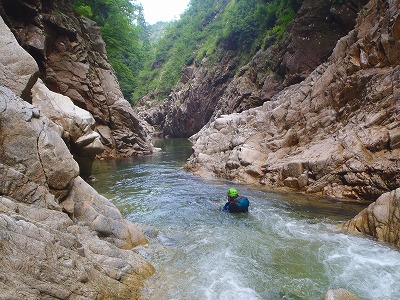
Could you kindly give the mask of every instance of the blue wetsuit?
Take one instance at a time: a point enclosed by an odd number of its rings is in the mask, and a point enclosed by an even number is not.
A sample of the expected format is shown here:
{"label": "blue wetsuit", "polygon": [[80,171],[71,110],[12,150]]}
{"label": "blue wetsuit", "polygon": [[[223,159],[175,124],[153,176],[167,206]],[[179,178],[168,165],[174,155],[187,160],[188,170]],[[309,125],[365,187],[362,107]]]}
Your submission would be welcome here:
{"label": "blue wetsuit", "polygon": [[224,205],[223,210],[226,211],[233,213],[246,212],[248,212],[249,202],[249,200],[245,197],[237,195],[237,196],[230,198],[230,200]]}

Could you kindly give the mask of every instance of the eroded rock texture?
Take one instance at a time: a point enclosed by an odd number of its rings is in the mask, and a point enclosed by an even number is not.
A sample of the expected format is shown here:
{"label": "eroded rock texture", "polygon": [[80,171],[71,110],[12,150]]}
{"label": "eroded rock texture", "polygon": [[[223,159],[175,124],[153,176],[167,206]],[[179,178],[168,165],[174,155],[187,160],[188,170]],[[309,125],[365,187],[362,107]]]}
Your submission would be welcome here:
{"label": "eroded rock texture", "polygon": [[133,299],[138,298],[143,281],[152,274],[153,269],[144,259],[131,250],[135,246],[146,243],[146,239],[134,225],[123,219],[119,211],[106,199],[100,195],[78,176],[79,168],[62,139],[58,127],[31,105],[18,97],[7,88],[0,87],[0,246],[1,257],[0,264],[0,279],[1,299]]}
{"label": "eroded rock texture", "polygon": [[[67,137],[79,144],[80,139],[86,143],[83,149],[93,143],[91,127],[93,119],[89,112],[79,109],[64,96],[51,92],[39,81],[35,84],[33,91],[35,106],[22,99],[23,91],[31,90],[38,68],[28,54],[21,49],[14,37],[0,18],[0,37],[8,36],[6,48],[12,53],[20,53],[20,58],[27,60],[27,66],[16,60],[1,60],[0,69],[14,75],[2,77],[0,83],[0,291],[0,299],[138,299],[143,282],[155,271],[151,265],[135,252],[134,247],[148,242],[136,226],[124,219],[116,207],[98,193],[79,176],[79,168],[65,141]],[[46,98],[48,105],[41,103]]]}
{"label": "eroded rock texture", "polygon": [[36,107],[45,115],[55,123],[61,127],[63,139],[68,146],[75,159],[78,163],[80,168],[80,176],[88,180],[92,173],[92,164],[96,156],[103,153],[104,147],[101,141],[100,135],[94,130],[95,126],[95,121],[93,117],[89,112],[74,105],[70,98],[57,93],[51,92],[43,83],[40,78],[32,88],[32,104]]}
{"label": "eroded rock texture", "polygon": [[188,137],[198,132],[205,124],[223,114],[238,112],[261,105],[283,89],[306,78],[315,68],[329,57],[338,39],[354,28],[357,11],[367,0],[346,1],[342,4],[324,0],[315,1],[305,0],[300,9],[287,37],[278,43],[272,41],[257,53],[253,59],[237,73],[237,53],[230,49],[221,49],[220,60],[214,61],[206,58],[201,61],[197,61],[183,70],[181,81],[162,106],[145,109],[146,105],[150,106],[151,101],[142,100],[142,106],[140,115],[158,130],[163,136]]}
{"label": "eroded rock texture", "polygon": [[361,233],[375,237],[377,240],[390,243],[400,248],[400,188],[393,191],[383,194],[377,201],[369,205],[369,207],[365,209],[352,219],[343,225],[344,230],[354,233]]}
{"label": "eroded rock texture", "polygon": [[260,107],[230,115],[223,115],[194,136],[194,153],[187,165],[188,169],[201,173],[211,173],[234,180],[259,183],[279,187],[284,186],[312,193],[319,193],[334,196],[375,200],[382,194],[400,187],[400,146],[399,142],[400,128],[400,55],[400,32],[399,1],[371,0],[360,12],[356,28],[338,42],[328,62],[321,65],[302,82],[288,87]]}
{"label": "eroded rock texture", "polygon": [[78,18],[74,12],[69,1],[44,1],[38,0],[28,1],[0,0],[0,12],[6,23],[11,29],[19,42],[35,59],[39,66],[41,78],[47,87],[52,91],[69,97],[75,105],[90,112],[96,121],[96,129],[105,148],[102,157],[115,157],[128,156],[146,153],[150,153],[152,149],[145,122],[138,118],[128,102],[124,99],[113,71],[108,62],[104,43],[99,29],[93,21],[83,18]]}

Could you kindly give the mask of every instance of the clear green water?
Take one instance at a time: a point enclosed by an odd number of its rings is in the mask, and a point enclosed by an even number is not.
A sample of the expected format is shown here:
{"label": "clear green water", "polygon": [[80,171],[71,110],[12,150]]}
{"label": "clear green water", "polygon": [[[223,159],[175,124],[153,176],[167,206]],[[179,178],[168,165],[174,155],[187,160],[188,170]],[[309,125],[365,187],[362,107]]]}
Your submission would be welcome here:
{"label": "clear green water", "polygon": [[[305,299],[321,299],[327,290],[333,288],[346,288],[365,300],[400,300],[400,252],[368,239],[343,234],[336,229],[337,225],[357,214],[365,206],[312,196],[264,191],[252,185],[238,185],[222,180],[205,180],[183,170],[182,166],[191,153],[190,144],[185,140],[162,140],[155,145],[162,148],[163,152],[147,156],[123,160],[96,162],[93,172],[99,181],[93,185],[99,192],[110,199],[122,212],[127,219],[139,224],[151,243],[136,250],[145,257],[156,267],[157,273],[148,281],[142,299]],[[224,204],[227,188],[236,186],[242,195],[247,195],[251,202],[249,214],[230,214],[217,210]]]}

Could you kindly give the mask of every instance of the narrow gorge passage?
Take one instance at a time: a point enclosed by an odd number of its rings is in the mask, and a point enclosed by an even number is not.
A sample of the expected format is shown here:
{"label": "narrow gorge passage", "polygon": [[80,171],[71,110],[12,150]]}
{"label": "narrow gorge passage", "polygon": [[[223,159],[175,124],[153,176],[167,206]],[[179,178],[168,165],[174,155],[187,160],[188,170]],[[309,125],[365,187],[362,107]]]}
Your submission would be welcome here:
{"label": "narrow gorge passage", "polygon": [[[147,156],[115,161],[97,161],[94,167],[94,174],[98,180],[93,186],[117,206],[128,220],[139,224],[151,243],[136,250],[156,267],[157,272],[147,283],[142,299],[289,299],[320,300],[328,289],[345,288],[364,300],[381,299],[391,300],[400,299],[400,252],[367,238],[352,236],[338,232],[336,225],[356,215],[365,205],[296,194],[269,192],[251,185],[239,185],[223,180],[205,180],[183,170],[182,166],[191,153],[191,147],[186,139],[159,140],[156,146],[162,148],[163,152]],[[221,212],[217,209],[225,202],[226,190],[232,186],[238,187],[240,193],[249,197],[251,204],[249,213],[236,215]]]}

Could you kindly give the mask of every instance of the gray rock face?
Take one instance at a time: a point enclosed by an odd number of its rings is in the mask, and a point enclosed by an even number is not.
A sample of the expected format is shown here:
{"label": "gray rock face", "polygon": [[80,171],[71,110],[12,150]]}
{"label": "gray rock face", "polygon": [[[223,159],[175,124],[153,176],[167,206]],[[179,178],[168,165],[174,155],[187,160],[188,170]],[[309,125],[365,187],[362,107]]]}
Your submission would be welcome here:
{"label": "gray rock face", "polygon": [[[101,148],[94,141],[99,137],[92,129],[94,121],[89,113],[73,105],[68,98],[51,92],[39,81],[33,89],[34,101],[41,109],[25,101],[14,93],[32,89],[32,83],[25,78],[33,78],[38,68],[28,68],[19,81],[15,76],[3,77],[0,86],[0,291],[0,299],[138,299],[143,282],[154,272],[153,267],[134,251],[134,247],[146,243],[146,239],[137,227],[124,219],[118,210],[108,200],[101,196],[79,176],[79,167],[65,143],[66,138],[88,152]],[[9,50],[18,52],[20,48],[16,41],[11,39],[7,46]],[[7,66],[0,63],[0,70],[6,70]],[[2,27],[0,31],[7,31],[11,34],[7,27]],[[45,113],[49,115],[55,122],[46,117]],[[9,81],[18,81],[15,85]],[[8,88],[14,88],[15,92]]]}
{"label": "gray rock face", "polygon": [[2,45],[0,48],[0,85],[3,85],[13,90],[19,96],[28,101],[30,97],[30,90],[39,75],[39,69],[37,64],[33,58],[21,47],[17,44],[14,36],[1,17],[0,19],[0,44]]}
{"label": "gray rock face", "polygon": [[[105,151],[101,155],[105,157],[122,157],[152,152],[151,138],[148,134],[146,123],[138,118],[128,102],[124,98],[113,70],[108,62],[104,43],[99,29],[93,21],[77,17],[69,1],[27,1],[0,1],[0,12],[12,29],[19,42],[36,60],[40,68],[41,78],[47,87],[52,91],[69,97],[75,105],[90,112],[95,120],[102,143],[105,147]],[[33,85],[37,78],[32,81]]]}
{"label": "gray rock face", "polygon": [[399,109],[400,75],[399,56],[394,55],[400,46],[400,32],[399,1],[393,1],[386,6],[379,1],[370,1],[360,14],[356,28],[338,42],[328,62],[319,66],[307,79],[282,91],[260,107],[247,110],[239,114],[223,115],[193,137],[195,151],[186,167],[201,174],[211,174],[239,181],[259,183],[275,187],[288,187],[312,193],[319,193],[338,197],[375,200],[382,194],[400,187],[400,150],[397,142],[400,128]]}
{"label": "gray rock face", "polygon": [[92,164],[96,156],[104,151],[104,147],[100,139],[100,135],[94,131],[95,121],[91,114],[87,111],[75,106],[71,100],[66,96],[52,92],[46,87],[39,78],[32,90],[32,104],[39,108],[41,112],[62,128],[62,137],[71,150],[80,167],[80,176],[86,179],[91,176]]}
{"label": "gray rock face", "polygon": [[1,299],[97,299],[101,298],[116,299],[138,298],[143,280],[152,274],[153,268],[142,258],[130,249],[147,242],[145,238],[135,226],[123,219],[120,213],[108,200],[101,196],[79,177],[78,165],[73,159],[61,137],[59,127],[38,112],[38,109],[18,97],[5,87],[0,87],[0,236],[1,248],[0,275]]}
{"label": "gray rock face", "polygon": [[1,256],[0,286],[1,292],[0,299],[134,299],[139,297],[139,288],[143,279],[151,274],[152,269],[141,257],[129,250],[122,250],[109,243],[98,238],[88,229],[82,226],[74,225],[65,213],[24,204],[8,197],[0,196],[0,222]]}
{"label": "gray rock face", "polygon": [[[41,116],[37,108],[22,100],[5,87],[0,88],[1,118],[1,148],[0,153],[1,161],[9,167],[30,178],[35,184],[46,186],[56,194],[60,194],[60,199],[70,189],[69,185],[72,180],[79,175],[79,169],[78,165],[73,158],[61,137],[57,126],[46,118]],[[61,170],[54,167],[58,165],[65,165]]]}
{"label": "gray rock face", "polygon": [[223,54],[218,62],[206,58],[196,62],[182,71],[181,81],[176,87],[162,106],[155,108],[148,105],[152,100],[142,99],[141,116],[165,136],[180,137],[188,137],[196,133],[206,124],[224,114],[243,111],[250,108],[260,106],[286,87],[299,82],[306,78],[316,67],[328,58],[338,39],[354,28],[357,8],[366,3],[366,0],[347,1],[343,4],[334,4],[330,1],[324,0],[305,0],[289,31],[288,37],[273,45],[269,44],[258,52],[251,61],[237,72],[237,64],[234,51],[222,50]]}

